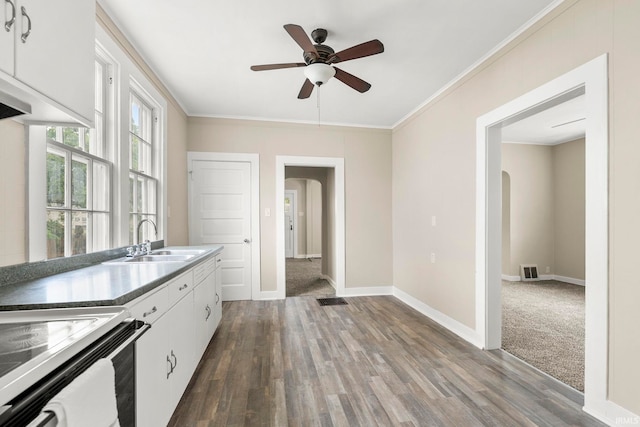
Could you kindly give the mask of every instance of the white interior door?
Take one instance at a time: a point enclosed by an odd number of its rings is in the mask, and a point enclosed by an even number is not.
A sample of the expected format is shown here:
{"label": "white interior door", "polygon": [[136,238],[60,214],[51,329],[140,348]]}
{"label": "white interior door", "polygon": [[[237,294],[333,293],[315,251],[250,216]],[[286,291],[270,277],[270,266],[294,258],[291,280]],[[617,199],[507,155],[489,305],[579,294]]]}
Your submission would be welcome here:
{"label": "white interior door", "polygon": [[284,226],[285,232],[285,257],[290,258],[295,257],[295,239],[296,235],[295,230],[295,220],[297,213],[296,204],[297,206],[296,196],[296,192],[287,190],[285,191],[284,208],[285,222]]}
{"label": "white interior door", "polygon": [[251,243],[252,239],[251,226],[251,164],[247,162],[200,160],[193,160],[191,169],[190,204],[189,211],[190,219],[189,232],[191,245],[210,244],[224,245],[221,279],[223,300],[247,300],[252,298],[252,258]]}

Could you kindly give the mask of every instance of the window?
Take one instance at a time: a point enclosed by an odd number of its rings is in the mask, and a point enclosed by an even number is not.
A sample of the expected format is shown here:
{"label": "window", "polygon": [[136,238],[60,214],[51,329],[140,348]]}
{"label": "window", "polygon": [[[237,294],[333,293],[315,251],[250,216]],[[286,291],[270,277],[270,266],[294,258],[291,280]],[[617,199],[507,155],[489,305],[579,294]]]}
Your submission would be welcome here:
{"label": "window", "polygon": [[96,59],[95,68],[96,95],[95,100],[95,129],[47,126],[46,131],[47,143],[46,165],[47,259],[93,252],[111,248],[111,211],[112,163],[107,159],[104,133],[106,72],[107,64]]}
{"label": "window", "polygon": [[[163,238],[163,220],[166,172],[164,168],[164,152],[166,148],[166,101],[162,95],[112,39],[98,26],[96,31],[95,84],[95,125],[93,129],[66,126],[59,124],[29,124],[27,138],[29,194],[29,232],[28,260],[35,261],[88,253],[126,246],[147,239],[155,241]],[[138,240],[138,227],[141,235]]]}
{"label": "window", "polygon": [[148,239],[153,240],[157,237],[157,233],[158,169],[156,160],[156,147],[157,121],[153,107],[136,92],[132,91],[130,95],[130,109],[131,113],[129,135],[129,189],[130,193],[129,206],[130,221],[129,226],[129,243],[138,244]]}

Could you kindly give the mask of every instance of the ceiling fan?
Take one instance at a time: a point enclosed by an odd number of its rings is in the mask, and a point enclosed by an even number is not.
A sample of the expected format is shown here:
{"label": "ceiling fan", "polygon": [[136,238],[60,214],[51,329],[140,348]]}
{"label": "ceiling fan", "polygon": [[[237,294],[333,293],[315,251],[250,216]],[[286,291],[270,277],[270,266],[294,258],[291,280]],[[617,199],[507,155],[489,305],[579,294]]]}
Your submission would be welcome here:
{"label": "ceiling fan", "polygon": [[315,85],[320,86],[326,83],[330,78],[334,77],[354,89],[362,93],[368,91],[371,85],[363,80],[332,65],[334,64],[377,54],[384,52],[384,45],[376,39],[348,48],[337,53],[329,46],[323,44],[328,34],[327,30],[318,28],[311,33],[315,46],[311,41],[301,26],[294,24],[288,24],[283,27],[293,39],[303,50],[304,62],[260,65],[256,65],[249,67],[254,71],[262,71],[286,68],[305,67],[304,72],[306,79],[298,95],[298,99],[304,99],[310,96]]}

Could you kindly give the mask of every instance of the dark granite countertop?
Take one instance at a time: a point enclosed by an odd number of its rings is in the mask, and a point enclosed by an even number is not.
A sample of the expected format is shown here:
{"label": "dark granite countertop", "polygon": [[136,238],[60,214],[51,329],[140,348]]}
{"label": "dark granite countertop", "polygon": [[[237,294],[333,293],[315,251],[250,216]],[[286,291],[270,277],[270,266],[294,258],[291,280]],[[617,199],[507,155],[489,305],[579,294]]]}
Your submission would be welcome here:
{"label": "dark granite countertop", "polygon": [[[130,263],[126,264],[112,263],[102,263],[46,277],[0,287],[0,311],[53,308],[100,306],[123,305],[150,291],[198,264],[210,256],[222,251],[223,246],[199,246],[198,249],[207,249],[207,251],[185,262]],[[171,247],[176,250],[181,247]]]}

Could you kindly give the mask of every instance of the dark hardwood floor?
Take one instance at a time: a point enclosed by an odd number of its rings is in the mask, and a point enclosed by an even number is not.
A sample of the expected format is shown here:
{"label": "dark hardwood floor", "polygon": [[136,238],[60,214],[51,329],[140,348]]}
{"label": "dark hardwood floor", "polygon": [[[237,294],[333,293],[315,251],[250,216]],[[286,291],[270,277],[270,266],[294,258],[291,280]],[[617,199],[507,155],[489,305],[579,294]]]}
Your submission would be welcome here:
{"label": "dark hardwood floor", "polygon": [[501,351],[481,351],[393,297],[357,297],[348,299],[349,305],[321,307],[313,297],[299,297],[276,301],[256,301],[224,302],[223,319],[173,417],[169,426],[387,426],[526,426],[603,425],[581,410],[582,395]]}

